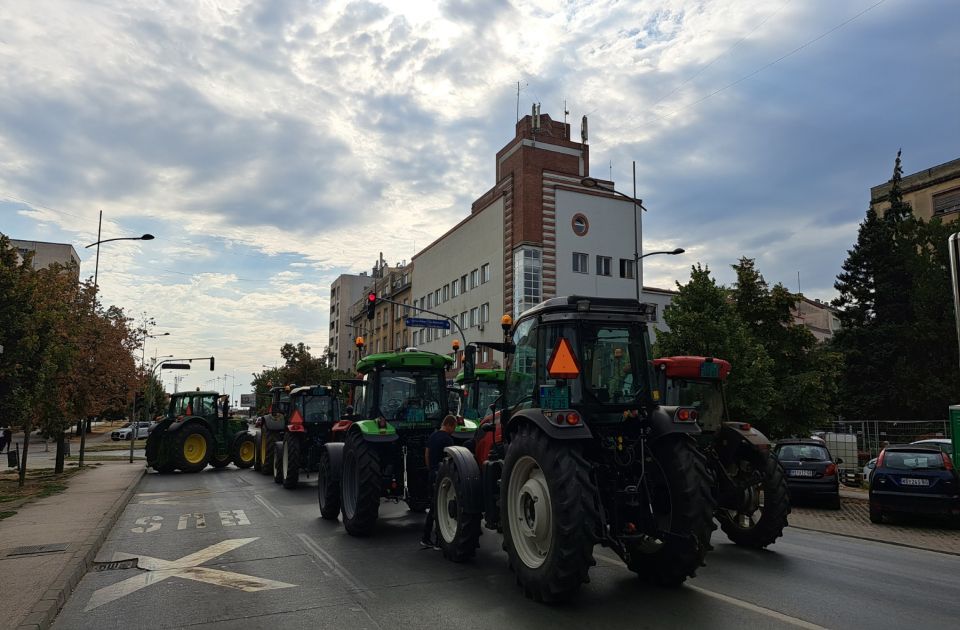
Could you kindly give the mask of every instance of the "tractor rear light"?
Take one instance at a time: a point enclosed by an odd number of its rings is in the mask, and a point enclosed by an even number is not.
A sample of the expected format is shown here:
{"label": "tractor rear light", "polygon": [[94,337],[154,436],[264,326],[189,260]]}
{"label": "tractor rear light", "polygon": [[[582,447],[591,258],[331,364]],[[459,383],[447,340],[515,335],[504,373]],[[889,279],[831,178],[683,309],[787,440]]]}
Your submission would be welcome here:
{"label": "tractor rear light", "polygon": [[675,422],[689,422],[696,421],[697,417],[697,411],[692,409],[686,408],[681,408],[677,410],[674,419]]}
{"label": "tractor rear light", "polygon": [[581,419],[579,415],[575,412],[570,412],[566,417],[566,423],[571,426],[579,424]]}
{"label": "tractor rear light", "polygon": [[836,474],[836,464],[830,462],[826,467],[824,472],[824,476],[832,476]]}

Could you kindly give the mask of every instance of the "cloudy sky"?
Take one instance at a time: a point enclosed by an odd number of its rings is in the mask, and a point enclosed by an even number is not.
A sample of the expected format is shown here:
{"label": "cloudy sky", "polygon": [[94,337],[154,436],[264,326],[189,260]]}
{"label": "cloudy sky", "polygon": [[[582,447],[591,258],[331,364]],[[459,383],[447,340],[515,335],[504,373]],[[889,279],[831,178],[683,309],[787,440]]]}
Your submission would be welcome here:
{"label": "cloudy sky", "polygon": [[83,260],[83,276],[92,276],[98,211],[104,211],[103,238],[153,233],[156,241],[106,244],[99,265],[103,300],[152,317],[166,337],[147,345],[147,355],[218,355],[218,371],[191,373],[185,386],[221,384],[247,392],[250,373],[278,361],[280,344],[303,341],[320,353],[327,341],[329,283],[341,273],[370,269],[380,250],[391,264],[410,257],[468,213],[471,201],[494,185],[494,153],[513,136],[518,92],[521,115],[536,101],[553,119],[562,119],[565,101],[577,135],[581,115],[589,115],[593,174],[629,191],[632,160],[637,161],[638,193],[645,201],[644,247],[684,246],[686,256],[649,258],[645,284],[670,288],[697,260],[709,265],[723,282],[731,281],[729,265],[742,255],[754,257],[768,280],[801,287],[809,297],[832,298],[832,284],[867,206],[870,187],[888,180],[899,146],[909,173],[960,157],[960,58],[956,32],[960,6],[955,0],[602,0],[374,1],[238,0],[164,1],[0,0],[0,231],[14,238],[73,243]]}

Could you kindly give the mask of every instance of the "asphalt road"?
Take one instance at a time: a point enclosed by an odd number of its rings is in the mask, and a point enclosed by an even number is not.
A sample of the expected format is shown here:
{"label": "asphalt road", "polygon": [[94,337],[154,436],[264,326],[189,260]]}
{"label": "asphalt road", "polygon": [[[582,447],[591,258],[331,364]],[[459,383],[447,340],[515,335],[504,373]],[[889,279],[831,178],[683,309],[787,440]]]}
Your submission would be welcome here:
{"label": "asphalt road", "polygon": [[418,548],[422,516],[408,512],[403,504],[383,504],[377,535],[366,539],[351,538],[340,525],[319,519],[314,476],[298,490],[286,490],[253,470],[241,471],[232,468],[189,475],[146,475],[101,551],[98,561],[139,557],[139,568],[115,568],[87,573],[56,620],[54,628],[245,628],[540,628],[582,630],[586,628],[872,628],[952,628],[960,616],[960,557],[792,529],[767,552],[750,551],[730,544],[718,530],[706,567],[679,589],[659,589],[642,583],[607,550],[597,548],[597,565],[576,601],[556,607],[525,600],[508,569],[498,534],[485,531],[476,561],[457,565],[444,560],[439,552]]}

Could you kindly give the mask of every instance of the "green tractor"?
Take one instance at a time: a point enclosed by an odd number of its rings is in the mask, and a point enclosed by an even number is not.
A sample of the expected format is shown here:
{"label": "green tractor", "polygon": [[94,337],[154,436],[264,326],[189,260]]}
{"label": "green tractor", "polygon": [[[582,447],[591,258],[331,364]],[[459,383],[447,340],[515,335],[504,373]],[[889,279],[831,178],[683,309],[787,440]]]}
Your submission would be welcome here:
{"label": "green tractor", "polygon": [[314,385],[293,388],[289,393],[289,405],[282,433],[272,432],[276,437],[272,445],[274,472],[274,480],[290,490],[298,485],[300,471],[312,472],[318,470],[320,451],[329,438],[334,425],[340,418],[340,404],[334,389],[328,386]]}
{"label": "green tractor", "polygon": [[[429,506],[431,499],[428,470],[423,455],[428,439],[449,412],[449,400],[444,371],[453,363],[450,357],[411,349],[406,351],[375,354],[359,360],[357,370],[364,378],[354,384],[353,419],[339,421],[332,430],[332,439],[320,451],[318,482],[319,505],[322,518],[334,521],[341,512],[345,529],[353,536],[366,536],[373,532],[378,518],[381,499],[406,502],[411,511],[422,512]],[[473,437],[476,427],[474,421],[459,419],[454,440],[463,443]]]}
{"label": "green tractor", "polygon": [[479,368],[474,371],[474,378],[469,380],[465,379],[465,372],[460,372],[455,379],[456,383],[462,387],[465,393],[462,411],[462,416],[467,419],[478,422],[483,418],[501,395],[506,372],[502,369],[487,369]]}
{"label": "green tractor", "polygon": [[253,467],[264,475],[275,474],[274,457],[274,443],[282,438],[285,430],[285,419],[289,411],[290,398],[288,387],[279,386],[270,388],[269,393],[271,401],[265,414],[256,418],[254,423],[255,431],[256,454]]}
{"label": "green tractor", "polygon": [[233,462],[238,468],[248,468],[254,464],[255,446],[254,437],[248,433],[246,423],[238,419],[220,417],[217,410],[218,393],[209,391],[189,391],[172,394],[166,417],[149,433],[146,446],[147,465],[162,473],[169,473],[178,470],[182,472],[199,472],[209,464],[217,468],[222,468]]}

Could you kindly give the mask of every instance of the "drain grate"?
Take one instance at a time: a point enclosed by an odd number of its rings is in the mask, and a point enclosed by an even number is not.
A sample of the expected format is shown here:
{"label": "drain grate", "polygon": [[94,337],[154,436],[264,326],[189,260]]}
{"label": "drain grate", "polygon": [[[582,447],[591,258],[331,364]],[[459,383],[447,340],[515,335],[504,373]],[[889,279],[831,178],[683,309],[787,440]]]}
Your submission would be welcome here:
{"label": "drain grate", "polygon": [[34,555],[64,552],[68,547],[70,543],[56,543],[52,544],[25,546],[14,548],[8,551],[6,557],[19,556]]}
{"label": "drain grate", "polygon": [[112,570],[131,569],[138,568],[138,558],[133,558],[118,561],[100,562],[94,562],[93,570],[98,572],[103,571]]}

